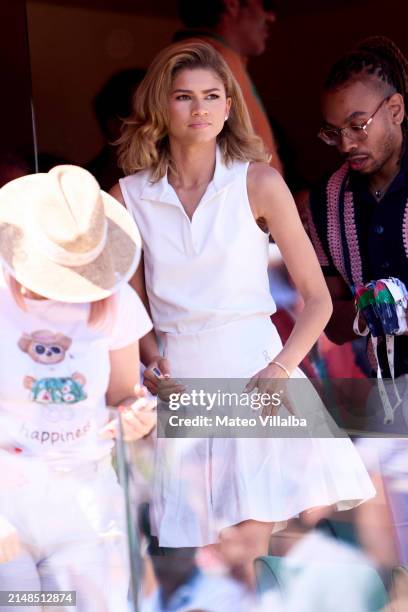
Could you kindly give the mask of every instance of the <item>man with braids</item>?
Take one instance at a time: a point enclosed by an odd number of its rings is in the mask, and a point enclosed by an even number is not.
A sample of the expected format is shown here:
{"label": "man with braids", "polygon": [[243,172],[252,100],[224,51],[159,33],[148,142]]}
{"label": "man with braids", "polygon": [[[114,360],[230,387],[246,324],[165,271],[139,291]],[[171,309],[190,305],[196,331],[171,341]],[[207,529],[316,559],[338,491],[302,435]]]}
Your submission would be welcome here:
{"label": "man with braids", "polygon": [[[356,314],[354,303],[354,288],[370,281],[393,277],[398,278],[408,287],[408,150],[406,146],[407,119],[405,110],[408,86],[408,64],[401,52],[391,40],[377,36],[366,40],[334,64],[325,83],[322,108],[324,122],[318,136],[328,145],[335,146],[346,162],[338,170],[312,192],[310,202],[310,233],[334,303],[334,311],[326,330],[328,337],[337,344],[356,339],[353,324]],[[387,345],[384,337],[378,338],[378,359],[381,376],[390,377],[393,366],[396,378],[408,373],[408,335],[395,336],[394,350]],[[403,378],[397,384],[402,386]]]}
{"label": "man with braids", "polygon": [[[318,135],[325,143],[336,147],[346,162],[311,193],[309,231],[333,301],[333,314],[325,331],[330,339],[338,344],[357,338],[352,326],[355,318],[354,293],[357,285],[392,277],[399,279],[408,287],[408,169],[407,118],[408,64],[401,52],[392,41],[382,37],[371,37],[334,64],[325,83],[322,108],[324,123]],[[385,487],[390,513],[385,503],[369,504],[358,512],[359,538],[368,548],[370,555],[382,564],[408,563],[408,500],[407,485],[408,439],[389,436],[373,439],[366,437],[359,441],[359,449],[379,490]],[[394,355],[388,355],[385,337],[379,337],[377,354],[382,376],[390,377],[390,364],[394,366],[396,383],[403,404],[398,405],[394,385],[391,381],[383,387],[380,379],[378,389],[370,393],[365,412],[366,424],[362,427],[387,433],[406,434],[408,421],[408,335],[399,335],[394,337]],[[394,538],[390,538],[390,523],[395,527]],[[386,402],[392,409],[391,419]]]}

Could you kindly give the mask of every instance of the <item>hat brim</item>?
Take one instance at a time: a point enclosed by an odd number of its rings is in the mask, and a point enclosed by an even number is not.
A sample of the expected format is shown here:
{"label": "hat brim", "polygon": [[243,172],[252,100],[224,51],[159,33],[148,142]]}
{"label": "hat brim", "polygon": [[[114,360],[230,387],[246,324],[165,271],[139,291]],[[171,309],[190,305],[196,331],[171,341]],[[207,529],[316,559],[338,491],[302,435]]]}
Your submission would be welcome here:
{"label": "hat brim", "polygon": [[87,265],[67,267],[50,260],[41,248],[32,229],[28,228],[30,216],[26,213],[32,197],[41,197],[41,188],[46,188],[46,174],[41,173],[14,180],[3,187],[0,192],[0,259],[6,270],[22,285],[29,290],[46,298],[73,303],[94,302],[108,297],[113,294],[132,277],[138,266],[141,255],[141,238],[137,226],[124,206],[106,192],[101,191],[108,227],[106,246],[98,257]]}

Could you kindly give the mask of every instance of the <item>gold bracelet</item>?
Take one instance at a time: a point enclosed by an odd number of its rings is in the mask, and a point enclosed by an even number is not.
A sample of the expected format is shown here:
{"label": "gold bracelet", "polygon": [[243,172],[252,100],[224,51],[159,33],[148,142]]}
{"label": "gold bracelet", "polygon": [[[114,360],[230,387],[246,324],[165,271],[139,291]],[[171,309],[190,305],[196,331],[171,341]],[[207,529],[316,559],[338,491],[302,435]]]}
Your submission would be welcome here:
{"label": "gold bracelet", "polygon": [[286,374],[289,379],[290,377],[290,373],[288,369],[282,364],[279,362],[275,360],[274,360],[270,362],[270,365],[274,364],[275,365],[282,369]]}

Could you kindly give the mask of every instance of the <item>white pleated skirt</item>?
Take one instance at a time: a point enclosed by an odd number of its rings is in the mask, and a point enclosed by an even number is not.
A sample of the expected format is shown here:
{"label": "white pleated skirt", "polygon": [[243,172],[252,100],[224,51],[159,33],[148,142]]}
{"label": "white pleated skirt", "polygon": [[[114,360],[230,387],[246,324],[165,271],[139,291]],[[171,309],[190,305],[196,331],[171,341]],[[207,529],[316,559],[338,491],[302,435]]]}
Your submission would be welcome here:
{"label": "white pleated skirt", "polygon": [[[152,533],[158,537],[160,546],[169,547],[196,547],[217,543],[221,530],[249,519],[273,523],[271,533],[283,529],[289,519],[317,506],[333,505],[339,510],[347,510],[374,496],[376,491],[353,443],[346,437],[333,437],[334,428],[327,428],[327,437],[199,438],[180,439],[158,438],[156,452],[155,473],[151,511]],[[173,377],[184,379],[248,379],[262,368],[278,354],[282,346],[277,330],[268,317],[251,317],[212,329],[186,334],[162,334],[164,353],[169,360]],[[312,384],[305,379],[300,386],[294,406],[298,415],[313,418],[326,411]],[[293,378],[306,378],[298,368],[293,374]],[[278,413],[284,416],[288,414],[283,406]]]}

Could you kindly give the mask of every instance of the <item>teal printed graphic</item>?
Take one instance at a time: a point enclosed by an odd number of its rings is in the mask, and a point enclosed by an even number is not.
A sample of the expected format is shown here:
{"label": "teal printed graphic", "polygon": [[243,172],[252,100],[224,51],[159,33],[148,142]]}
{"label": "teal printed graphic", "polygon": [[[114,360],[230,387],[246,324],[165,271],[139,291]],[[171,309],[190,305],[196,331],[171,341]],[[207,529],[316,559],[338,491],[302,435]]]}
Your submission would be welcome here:
{"label": "teal printed graphic", "polygon": [[82,381],[72,378],[60,377],[62,378],[46,378],[37,380],[33,379],[24,381],[28,384],[31,381],[31,395],[30,399],[38,403],[47,404],[71,404],[79,402],[86,399],[86,394],[83,387]]}

